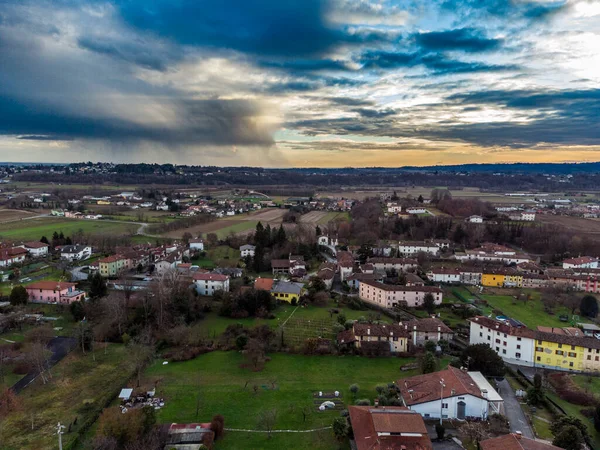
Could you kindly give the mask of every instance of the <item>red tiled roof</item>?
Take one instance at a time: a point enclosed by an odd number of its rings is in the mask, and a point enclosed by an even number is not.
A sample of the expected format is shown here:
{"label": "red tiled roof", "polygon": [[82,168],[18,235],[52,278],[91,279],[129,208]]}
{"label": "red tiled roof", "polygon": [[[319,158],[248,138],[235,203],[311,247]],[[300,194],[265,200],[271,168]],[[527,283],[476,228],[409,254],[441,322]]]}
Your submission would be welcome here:
{"label": "red tiled roof", "polygon": [[484,440],[479,443],[481,450],[558,450],[561,448],[550,444],[519,436],[515,436],[514,434],[508,434],[506,435]]}
{"label": "red tiled roof", "polygon": [[598,259],[593,257],[585,256],[582,257],[574,258],[567,259],[562,262],[564,263],[571,264],[575,265],[586,264],[598,261]]}
{"label": "red tiled roof", "polygon": [[45,243],[37,241],[29,241],[31,242],[26,242],[24,245],[29,248],[40,248],[49,247],[49,245]]}
{"label": "red tiled roof", "polygon": [[289,260],[285,259],[275,259],[271,260],[271,266],[274,268],[289,268],[291,265]]}
{"label": "red tiled roof", "polygon": [[262,278],[260,277],[256,279],[254,283],[254,287],[256,290],[260,290],[271,291],[274,281],[273,279],[267,278]]}
{"label": "red tiled roof", "polygon": [[112,255],[107,257],[98,260],[99,263],[113,263],[127,258],[121,255]]}
{"label": "red tiled roof", "polygon": [[213,273],[195,273],[193,277],[194,280],[199,281],[226,281],[229,277],[226,275],[217,274]]}
{"label": "red tiled roof", "polygon": [[369,406],[350,406],[348,408],[357,450],[431,450],[432,446],[423,420],[420,414],[405,407],[381,407],[377,408]]}
{"label": "red tiled roof", "polygon": [[532,338],[534,337],[534,332],[525,326],[521,327],[512,326],[504,322],[502,322],[483,316],[478,316],[468,319],[469,321],[483,326],[487,328],[501,332],[512,336]]}
{"label": "red tiled roof", "polygon": [[377,324],[359,323],[355,322],[353,326],[353,331],[356,336],[386,336],[409,337],[404,327],[397,324]]}
{"label": "red tiled roof", "polygon": [[444,383],[443,394],[444,398],[469,394],[479,398],[484,398],[478,386],[467,373],[455,367],[449,366],[446,370],[412,377],[399,380],[397,383],[400,388],[401,395],[404,401],[407,406],[439,400],[440,398],[440,387],[442,378]]}
{"label": "red tiled roof", "polygon": [[451,329],[440,320],[436,318],[425,318],[421,319],[416,319],[400,323],[409,331],[414,330],[415,325],[417,332],[438,332],[438,326],[442,333],[453,333],[452,329]]}
{"label": "red tiled roof", "polygon": [[75,287],[77,285],[74,283],[63,282],[53,281],[38,281],[25,286],[26,289],[31,289],[54,290],[63,290],[67,289],[71,287]]}
{"label": "red tiled roof", "polygon": [[433,286],[416,286],[394,285],[390,285],[382,283],[375,281],[371,281],[368,280],[360,282],[364,284],[387,291],[421,292],[442,293],[442,291],[440,288]]}

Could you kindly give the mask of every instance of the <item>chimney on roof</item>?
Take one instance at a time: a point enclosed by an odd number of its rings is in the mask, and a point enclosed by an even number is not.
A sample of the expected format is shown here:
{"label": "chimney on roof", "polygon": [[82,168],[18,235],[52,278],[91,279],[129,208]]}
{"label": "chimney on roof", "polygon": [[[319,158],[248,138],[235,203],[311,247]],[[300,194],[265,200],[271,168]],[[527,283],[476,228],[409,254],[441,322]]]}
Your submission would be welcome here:
{"label": "chimney on roof", "polygon": [[379,404],[379,400],[377,399],[375,399],[374,402],[374,407],[377,408],[378,408]]}
{"label": "chimney on roof", "polygon": [[516,431],[514,435],[516,438],[520,440],[522,436],[522,432],[520,431]]}

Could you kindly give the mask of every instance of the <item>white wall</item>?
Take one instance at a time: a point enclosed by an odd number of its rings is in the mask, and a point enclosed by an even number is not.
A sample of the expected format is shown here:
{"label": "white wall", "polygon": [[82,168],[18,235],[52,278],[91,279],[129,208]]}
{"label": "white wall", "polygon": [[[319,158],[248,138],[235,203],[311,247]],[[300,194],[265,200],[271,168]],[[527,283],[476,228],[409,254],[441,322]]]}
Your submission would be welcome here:
{"label": "white wall", "polygon": [[[470,322],[470,345],[484,343],[488,345],[500,355],[504,361],[513,364],[527,366],[534,366],[534,356],[535,340],[531,338],[513,336],[509,334],[505,335],[504,333],[494,329],[490,329],[475,322]],[[499,339],[499,344],[495,341]],[[521,356],[516,356],[518,352]]]}
{"label": "white wall", "polygon": [[[442,412],[444,419],[452,419],[457,418],[458,402],[462,401],[466,402],[465,417],[477,417],[486,418],[488,413],[488,401],[471,395],[465,395],[463,396],[444,397],[443,402],[448,404],[448,408],[444,408]],[[440,418],[441,405],[439,400],[435,401],[409,406],[409,408],[420,413],[423,417],[436,418]],[[445,391],[444,395],[449,395]]]}

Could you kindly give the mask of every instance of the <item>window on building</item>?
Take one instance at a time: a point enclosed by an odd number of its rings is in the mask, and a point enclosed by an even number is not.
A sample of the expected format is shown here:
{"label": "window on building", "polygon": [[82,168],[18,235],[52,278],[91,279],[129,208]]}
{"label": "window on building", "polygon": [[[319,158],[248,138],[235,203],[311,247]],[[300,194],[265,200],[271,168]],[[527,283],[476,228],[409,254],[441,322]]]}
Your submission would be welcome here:
{"label": "window on building", "polygon": [[562,355],[560,356],[564,355],[564,352],[560,350],[557,350],[555,351],[556,355]]}
{"label": "window on building", "polygon": [[483,333],[482,332],[479,333],[481,338],[482,336],[483,338]]}
{"label": "window on building", "polygon": [[503,349],[502,352],[504,354],[506,354],[506,349]]}
{"label": "window on building", "polygon": [[571,352],[570,353],[569,351],[568,356],[574,358],[577,356],[577,353]]}
{"label": "window on building", "polygon": [[516,358],[520,358],[521,357],[521,353],[516,353],[515,356]]}
{"label": "window on building", "polygon": [[571,345],[571,350],[575,350],[575,346],[573,345]]}
{"label": "window on building", "polygon": [[521,338],[519,337],[517,337],[517,341],[521,341]]}
{"label": "window on building", "polygon": [[558,346],[558,348],[562,348],[562,344],[559,343]]}
{"label": "window on building", "polygon": [[587,358],[587,360],[591,360],[591,355],[588,355]]}
{"label": "window on building", "polygon": [[521,349],[521,345],[517,345],[516,347],[517,349]]}
{"label": "window on building", "polygon": [[542,345],[542,341],[540,340],[537,341],[538,345]]}
{"label": "window on building", "polygon": [[573,367],[574,365],[573,361],[572,363],[571,361],[569,364],[570,367]]}

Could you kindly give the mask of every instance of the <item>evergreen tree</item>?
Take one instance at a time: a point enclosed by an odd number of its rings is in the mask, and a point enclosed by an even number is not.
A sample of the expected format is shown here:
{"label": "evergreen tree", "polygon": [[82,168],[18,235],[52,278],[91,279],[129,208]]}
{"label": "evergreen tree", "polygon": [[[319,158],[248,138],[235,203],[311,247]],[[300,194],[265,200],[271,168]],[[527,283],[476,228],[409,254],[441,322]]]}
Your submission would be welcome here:
{"label": "evergreen tree", "polygon": [[594,296],[590,295],[586,295],[581,299],[580,306],[580,312],[583,316],[591,318],[595,318],[598,314],[598,302]]}
{"label": "evergreen tree", "polygon": [[421,359],[420,364],[421,373],[426,374],[431,373],[436,371],[436,362],[434,354],[430,352],[425,352],[425,353]]}
{"label": "evergreen tree", "polygon": [[424,199],[422,195],[419,195],[418,199],[416,200],[420,203],[424,203]]}
{"label": "evergreen tree", "polygon": [[316,229],[316,236],[318,236],[316,237],[321,236],[322,232],[320,227],[317,224]]}
{"label": "evergreen tree", "polygon": [[27,304],[28,300],[28,294],[26,290],[23,286],[19,285],[14,287],[11,292],[9,299],[10,303],[14,306],[19,305],[23,305]]}
{"label": "evergreen tree", "polygon": [[47,238],[46,236],[42,236],[40,240],[40,242],[50,245],[50,243]]}
{"label": "evergreen tree", "polygon": [[91,277],[90,289],[89,294],[92,299],[99,299],[107,294],[107,288],[106,283],[102,276],[97,272]]}
{"label": "evergreen tree", "polygon": [[553,445],[561,448],[567,450],[580,450],[584,441],[581,431],[577,427],[573,425],[567,425],[561,429],[552,442]]}
{"label": "evergreen tree", "polygon": [[287,239],[287,238],[285,230],[282,225],[281,223],[277,232],[277,243],[280,245],[284,245]]}

